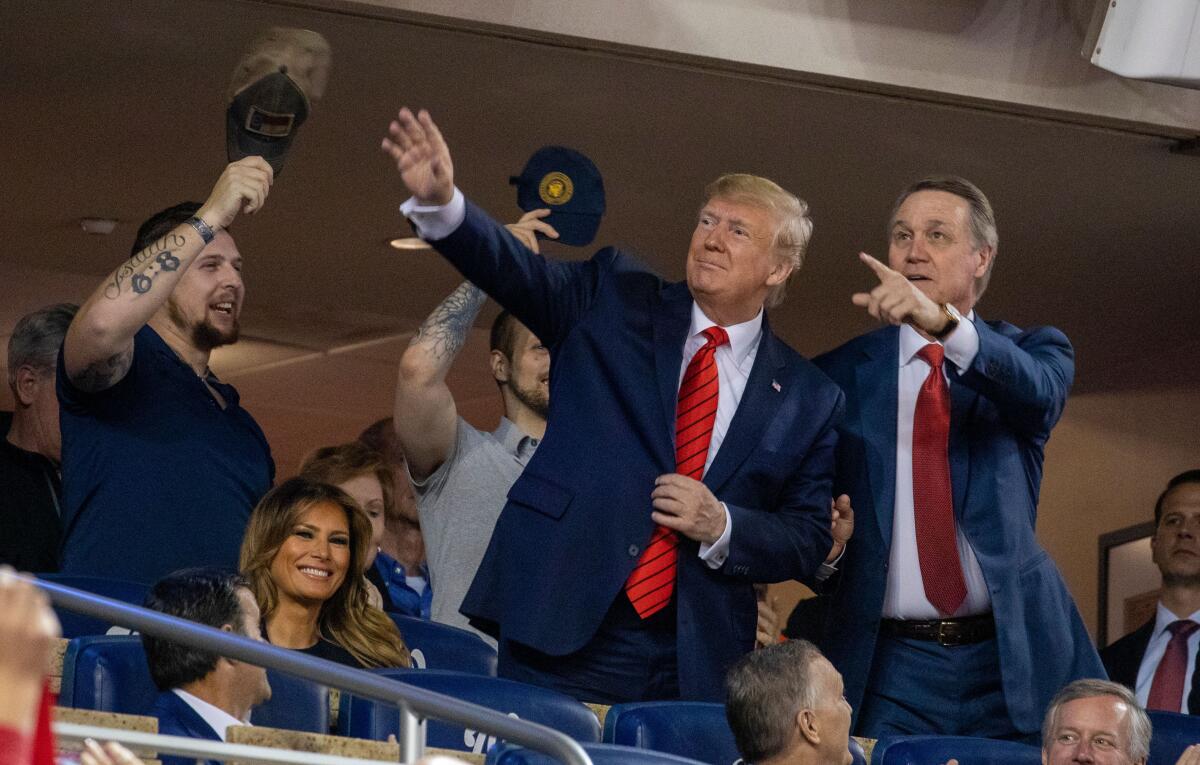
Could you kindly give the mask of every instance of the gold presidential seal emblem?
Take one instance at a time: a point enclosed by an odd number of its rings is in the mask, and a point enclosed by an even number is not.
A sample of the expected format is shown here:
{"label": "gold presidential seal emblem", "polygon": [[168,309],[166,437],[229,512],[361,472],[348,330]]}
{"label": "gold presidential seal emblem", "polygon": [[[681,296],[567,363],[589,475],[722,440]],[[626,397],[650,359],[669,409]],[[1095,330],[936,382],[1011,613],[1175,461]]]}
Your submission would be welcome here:
{"label": "gold presidential seal emblem", "polygon": [[560,172],[555,171],[547,174],[540,181],[538,189],[541,200],[550,205],[561,205],[567,203],[573,197],[573,183],[568,176]]}

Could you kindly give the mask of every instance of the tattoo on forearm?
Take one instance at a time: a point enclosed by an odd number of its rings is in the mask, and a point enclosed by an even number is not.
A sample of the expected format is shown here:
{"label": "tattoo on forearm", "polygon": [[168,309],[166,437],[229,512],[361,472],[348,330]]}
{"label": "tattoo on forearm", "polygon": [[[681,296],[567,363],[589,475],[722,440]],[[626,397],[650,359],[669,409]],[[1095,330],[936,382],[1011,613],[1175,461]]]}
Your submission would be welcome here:
{"label": "tattoo on forearm", "polygon": [[115,300],[122,294],[124,283],[128,280],[131,290],[138,294],[144,294],[151,289],[154,279],[159,273],[175,271],[181,267],[181,260],[173,253],[185,244],[186,238],[175,234],[169,234],[134,255],[114,272],[104,291],[105,298]]}
{"label": "tattoo on forearm", "polygon": [[409,345],[414,346],[419,344],[425,347],[431,356],[441,361],[453,358],[462,347],[473,321],[486,299],[486,294],[469,282],[464,282],[441,303],[422,324]]}
{"label": "tattoo on forearm", "polygon": [[94,392],[107,389],[123,378],[130,368],[133,356],[134,346],[130,343],[130,347],[107,358],[92,363],[72,378],[72,382],[83,391]]}

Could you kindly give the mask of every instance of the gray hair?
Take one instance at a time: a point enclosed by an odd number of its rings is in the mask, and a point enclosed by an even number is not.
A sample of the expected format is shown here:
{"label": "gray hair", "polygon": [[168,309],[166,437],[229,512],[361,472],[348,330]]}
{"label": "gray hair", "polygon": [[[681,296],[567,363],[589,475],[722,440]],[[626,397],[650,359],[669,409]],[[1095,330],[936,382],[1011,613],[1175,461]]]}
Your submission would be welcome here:
{"label": "gray hair", "polygon": [[726,715],[740,754],[745,762],[758,762],[778,755],[785,749],[797,715],[801,710],[815,708],[819,701],[811,667],[823,654],[811,643],[804,640],[792,640],[745,654],[730,670],[726,678]]}
{"label": "gray hair", "polygon": [[1132,762],[1145,762],[1148,757],[1152,731],[1151,722],[1146,712],[1139,704],[1133,692],[1123,685],[1111,681],[1088,678],[1075,680],[1059,691],[1050,703],[1044,718],[1042,728],[1042,749],[1048,749],[1052,743],[1060,708],[1071,701],[1088,698],[1111,696],[1125,704],[1129,710],[1127,718],[1128,749],[1126,753]]}
{"label": "gray hair", "polygon": [[[807,203],[770,180],[759,176],[740,173],[732,173],[721,176],[705,187],[705,202],[718,198],[749,204],[768,210],[775,216],[778,224],[773,243],[773,250],[780,260],[791,265],[792,269],[789,280],[801,269],[812,233],[813,224]],[[770,289],[765,302],[767,309],[783,303],[786,291],[786,281]]]}
{"label": "gray hair", "polygon": [[933,175],[921,179],[911,184],[897,198],[888,217],[888,234],[889,238],[900,207],[911,195],[921,191],[940,191],[958,196],[969,204],[969,223],[974,247],[978,250],[988,246],[993,253],[987,271],[975,281],[975,301],[981,298],[989,283],[998,250],[998,233],[992,206],[984,193],[971,182],[961,177],[949,175]]}
{"label": "gray hair", "polygon": [[26,315],[19,320],[9,339],[7,360],[9,385],[15,391],[17,370],[23,366],[28,366],[43,374],[52,371],[56,368],[58,351],[62,344],[68,328],[78,309],[76,304],[62,303],[43,308]]}

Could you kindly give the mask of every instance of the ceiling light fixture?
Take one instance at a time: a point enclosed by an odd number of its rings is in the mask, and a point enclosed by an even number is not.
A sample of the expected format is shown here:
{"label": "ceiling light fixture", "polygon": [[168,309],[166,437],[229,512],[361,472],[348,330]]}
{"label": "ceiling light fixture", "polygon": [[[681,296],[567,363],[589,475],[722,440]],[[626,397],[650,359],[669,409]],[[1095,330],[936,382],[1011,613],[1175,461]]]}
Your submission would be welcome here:
{"label": "ceiling light fixture", "polygon": [[388,245],[395,249],[403,251],[418,251],[432,248],[426,241],[417,237],[401,237],[388,240]]}
{"label": "ceiling light fixture", "polygon": [[116,219],[86,217],[80,219],[80,226],[85,233],[96,235],[108,235],[112,233],[118,222]]}

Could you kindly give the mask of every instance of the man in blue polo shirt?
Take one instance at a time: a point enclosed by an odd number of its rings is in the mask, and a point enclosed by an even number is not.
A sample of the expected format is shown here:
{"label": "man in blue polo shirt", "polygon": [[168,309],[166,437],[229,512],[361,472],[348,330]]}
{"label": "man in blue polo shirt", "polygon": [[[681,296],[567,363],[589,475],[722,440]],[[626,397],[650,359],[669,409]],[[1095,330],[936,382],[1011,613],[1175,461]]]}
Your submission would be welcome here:
{"label": "man in blue polo shirt", "polygon": [[272,168],[261,157],[248,157],[226,167],[205,204],[184,203],[160,212],[140,227],[131,258],[106,277],[76,315],[66,335],[57,369],[63,443],[63,573],[110,577],[149,583],[178,568],[211,565],[234,567],[249,512],[274,481],[274,467],[266,438],[251,416],[240,406],[236,389],[219,381],[207,366],[212,349],[237,341],[244,290],[240,272],[242,257],[227,229],[239,212],[252,213],[261,209],[273,180]]}

